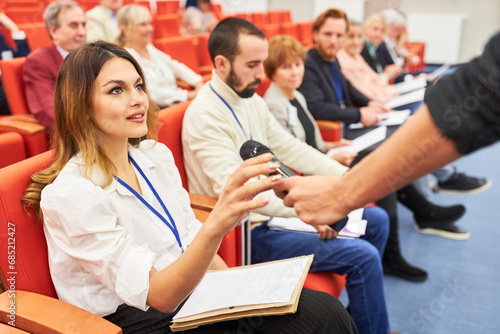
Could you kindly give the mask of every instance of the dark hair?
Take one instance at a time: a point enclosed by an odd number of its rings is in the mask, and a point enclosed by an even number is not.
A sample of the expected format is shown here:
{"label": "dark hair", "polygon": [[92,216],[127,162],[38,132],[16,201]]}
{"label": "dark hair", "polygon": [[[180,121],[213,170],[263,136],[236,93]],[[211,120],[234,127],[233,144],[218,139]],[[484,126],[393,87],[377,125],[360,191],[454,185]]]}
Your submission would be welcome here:
{"label": "dark hair", "polygon": [[[143,73],[137,61],[124,49],[116,45],[102,41],[84,44],[73,51],[66,57],[59,71],[56,83],[54,98],[55,125],[52,135],[52,145],[55,149],[54,159],[50,167],[37,173],[32,176],[32,182],[23,194],[23,205],[31,207],[37,216],[41,218],[40,201],[41,192],[46,185],[52,183],[73,155],[80,152],[83,157],[85,174],[91,175],[93,165],[97,164],[103,171],[105,178],[99,186],[104,187],[111,183],[115,167],[98,143],[95,132],[96,126],[90,116],[93,109],[95,82],[104,65],[113,58],[121,58],[130,62],[143,80],[145,82]],[[156,139],[157,121],[157,106],[150,100],[147,114],[148,136]],[[129,143],[136,146],[140,143],[141,138],[129,138]],[[147,94],[146,85],[144,88]]]}
{"label": "dark hair", "polygon": [[234,59],[240,52],[238,41],[239,41],[239,36],[243,34],[256,36],[265,39],[265,35],[262,31],[249,21],[235,17],[229,17],[219,22],[210,35],[208,43],[208,48],[212,62],[214,62],[215,57],[218,55],[222,55],[232,62]]}
{"label": "dark hair", "polygon": [[319,15],[316,19],[313,24],[312,31],[319,31],[319,30],[326,20],[327,18],[344,19],[346,23],[346,28],[348,31],[348,24],[349,24],[346,13],[343,11],[339,9],[328,9]]}

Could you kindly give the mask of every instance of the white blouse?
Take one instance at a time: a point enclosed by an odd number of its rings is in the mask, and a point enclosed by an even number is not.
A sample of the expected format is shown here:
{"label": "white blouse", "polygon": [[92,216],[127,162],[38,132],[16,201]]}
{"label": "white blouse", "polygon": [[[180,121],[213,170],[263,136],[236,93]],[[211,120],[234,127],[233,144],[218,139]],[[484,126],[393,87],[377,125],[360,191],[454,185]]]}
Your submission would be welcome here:
{"label": "white blouse", "polygon": [[[153,266],[160,271],[181,256],[181,250],[172,232],[159,218],[128,190],[115,180],[103,190],[99,185],[104,176],[99,168],[95,167],[90,178],[83,175],[81,155],[75,155],[67,164],[53,183],[42,189],[41,204],[44,220],[44,230],[47,242],[51,274],[59,299],[103,317],[114,312],[120,304],[124,303],[147,311],[147,298],[149,287],[149,273]],[[180,177],[171,153],[163,144],[148,140],[142,142],[138,148],[130,147],[129,152],[153,185],[175,221],[184,249],[190,243],[201,227],[201,223],[197,221],[190,206],[189,196],[182,186]],[[143,196],[159,213],[165,213],[141,175],[136,171]]]}
{"label": "white blouse", "polygon": [[187,66],[171,58],[170,56],[154,47],[152,44],[148,44],[147,49],[150,59],[142,58],[134,49],[125,48],[137,61],[143,70],[147,85],[148,90],[151,100],[161,107],[167,107],[175,103],[187,101],[188,91],[178,87],[176,81],[178,79],[182,80],[192,86],[201,81],[203,78]]}

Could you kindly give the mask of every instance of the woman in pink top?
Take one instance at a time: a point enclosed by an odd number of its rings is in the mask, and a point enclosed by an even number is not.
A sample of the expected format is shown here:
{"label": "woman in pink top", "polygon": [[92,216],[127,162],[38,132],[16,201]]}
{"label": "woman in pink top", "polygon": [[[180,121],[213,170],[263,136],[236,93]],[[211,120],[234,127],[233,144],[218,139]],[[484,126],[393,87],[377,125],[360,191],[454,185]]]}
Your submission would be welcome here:
{"label": "woman in pink top", "polygon": [[337,58],[340,64],[342,73],[346,79],[350,81],[353,86],[370,99],[384,102],[393,97],[398,95],[395,90],[374,71],[373,71],[360,54],[363,48],[364,43],[363,34],[363,28],[361,24],[350,22],[346,35],[344,36],[341,49],[337,52]]}

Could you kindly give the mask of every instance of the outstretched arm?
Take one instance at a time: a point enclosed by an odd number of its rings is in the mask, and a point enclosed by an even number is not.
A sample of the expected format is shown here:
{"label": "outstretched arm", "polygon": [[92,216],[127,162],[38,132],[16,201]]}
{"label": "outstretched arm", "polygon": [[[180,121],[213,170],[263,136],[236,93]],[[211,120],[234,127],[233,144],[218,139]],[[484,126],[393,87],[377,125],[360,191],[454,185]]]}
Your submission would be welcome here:
{"label": "outstretched arm", "polygon": [[190,245],[178,259],[159,272],[153,267],[150,273],[150,284],[147,301],[149,305],[160,311],[170,313],[174,311],[178,306],[193,290],[199,283],[215,259],[214,268],[220,268],[219,258],[215,255],[225,234],[235,227],[239,220],[250,211],[264,206],[269,202],[269,198],[254,199],[255,195],[265,190],[270,189],[272,184],[279,177],[273,176],[254,182],[246,183],[249,179],[261,174],[268,174],[273,172],[277,169],[277,164],[268,164],[271,159],[271,154],[264,154],[244,162],[229,178],[212,212]]}
{"label": "outstretched arm", "polygon": [[342,178],[329,176],[294,177],[289,179],[282,179],[274,185],[275,192],[284,199],[285,206],[293,206],[301,219],[312,224],[328,224],[345,216],[351,211],[388,194],[422,176],[456,159],[461,156],[452,140],[445,137],[436,126],[425,104],[413,118],[399,129],[376,150],[347,172]]}

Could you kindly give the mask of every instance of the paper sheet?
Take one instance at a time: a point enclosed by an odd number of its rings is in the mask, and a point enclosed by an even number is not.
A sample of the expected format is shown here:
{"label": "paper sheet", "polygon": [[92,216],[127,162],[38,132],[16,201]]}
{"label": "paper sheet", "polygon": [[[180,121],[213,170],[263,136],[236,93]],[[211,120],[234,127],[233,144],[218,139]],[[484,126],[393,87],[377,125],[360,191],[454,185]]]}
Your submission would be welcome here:
{"label": "paper sheet", "polygon": [[385,140],[387,132],[387,126],[381,126],[376,128],[353,140],[351,145],[334,148],[329,150],[326,154],[330,157],[340,150],[343,150],[353,152],[359,152],[381,141]]}
{"label": "paper sheet", "polygon": [[[411,112],[409,108],[404,110],[400,110],[381,114],[379,114],[379,116],[382,120],[378,123],[375,125],[382,126],[382,125],[387,126],[400,125],[404,123],[408,118]],[[349,129],[355,129],[364,128],[364,124],[360,123],[349,124]]]}
{"label": "paper sheet", "polygon": [[395,91],[400,94],[404,94],[418,89],[424,88],[427,86],[427,82],[425,78],[415,78],[415,79],[398,83],[396,83],[392,86]]}
{"label": "paper sheet", "polygon": [[433,81],[439,78],[449,69],[451,65],[449,64],[444,64],[431,73],[427,75],[427,80],[432,81]]}
{"label": "paper sheet", "polygon": [[[318,232],[313,226],[304,222],[296,217],[285,218],[281,217],[273,217],[269,223],[268,222],[268,227],[272,229],[295,231],[300,232],[309,233],[313,233],[317,234]],[[339,236],[348,237],[359,237],[360,235],[364,235],[366,227],[366,220],[362,220],[364,209],[360,208],[355,210],[348,214],[348,221],[344,228],[339,232]]]}
{"label": "paper sheet", "polygon": [[228,270],[208,272],[173,319],[209,311],[238,306],[285,302],[290,302],[293,291],[308,261],[308,257],[301,257],[295,259],[250,267],[243,267],[233,270]]}
{"label": "paper sheet", "polygon": [[412,103],[422,101],[424,98],[425,92],[425,88],[421,88],[411,92],[395,97],[385,103],[386,107],[392,109]]}

